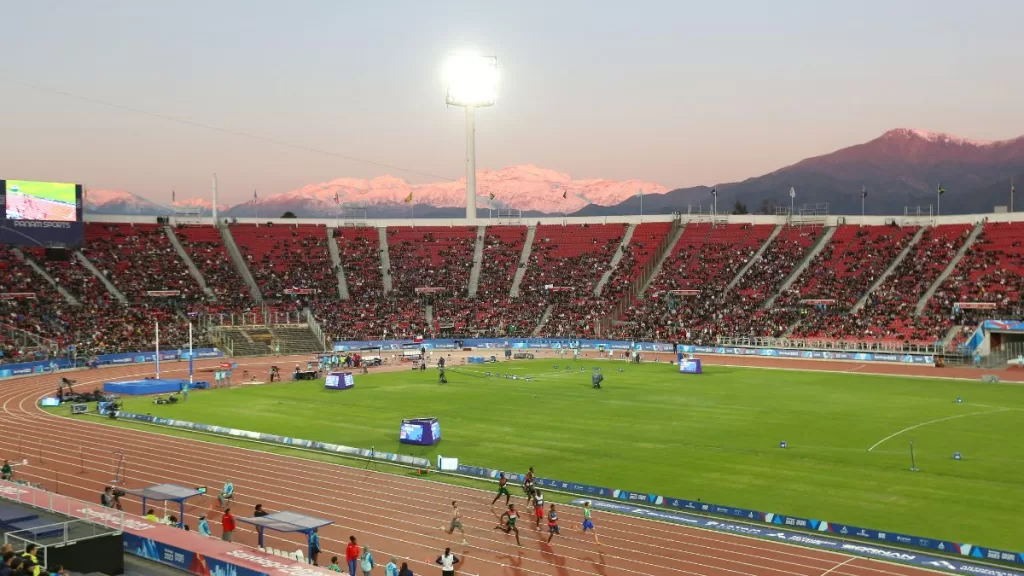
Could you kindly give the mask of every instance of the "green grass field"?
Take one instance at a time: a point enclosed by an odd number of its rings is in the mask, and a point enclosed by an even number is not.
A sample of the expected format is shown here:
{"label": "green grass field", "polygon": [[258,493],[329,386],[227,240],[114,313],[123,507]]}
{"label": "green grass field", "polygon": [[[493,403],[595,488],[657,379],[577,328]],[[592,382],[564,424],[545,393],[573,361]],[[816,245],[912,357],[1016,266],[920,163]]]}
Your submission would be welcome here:
{"label": "green grass field", "polygon": [[20,194],[61,202],[74,205],[76,202],[76,185],[71,183],[62,183],[27,181],[18,181],[10,180],[6,182],[7,192],[11,192],[16,187]]}
{"label": "green grass field", "polygon": [[[670,365],[580,362],[570,371],[555,371],[551,359],[451,370],[449,385],[437,385],[435,371],[390,373],[356,377],[356,389],[342,392],[323,390],[322,382],[288,383],[192,393],[186,404],[156,407],[149,398],[127,399],[125,410],[192,421],[423,456],[442,453],[468,464],[519,471],[534,465],[541,476],[787,514],[1008,549],[1024,549],[1024,517],[1018,507],[1024,496],[1024,387],[1005,384],[807,372],[711,367],[700,377],[678,375]],[[442,423],[443,441],[434,449],[412,449],[397,442],[400,418],[437,415]],[[481,378],[484,369],[533,376],[533,381]],[[602,391],[590,389],[590,367],[600,365],[607,376]],[[910,472],[909,441],[915,440],[918,472]],[[876,446],[886,437],[920,424]]]}

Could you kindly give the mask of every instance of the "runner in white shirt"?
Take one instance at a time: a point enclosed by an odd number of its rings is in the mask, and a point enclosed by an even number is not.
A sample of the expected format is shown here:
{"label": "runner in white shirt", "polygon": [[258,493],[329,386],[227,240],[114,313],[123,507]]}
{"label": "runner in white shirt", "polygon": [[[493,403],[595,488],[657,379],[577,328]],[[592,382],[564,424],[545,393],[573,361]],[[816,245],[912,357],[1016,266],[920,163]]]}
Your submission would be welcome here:
{"label": "runner in white shirt", "polygon": [[454,576],[455,570],[455,564],[459,564],[460,560],[452,554],[450,548],[446,548],[444,553],[436,559],[436,563],[442,567],[442,576]]}
{"label": "runner in white shirt", "polygon": [[465,537],[464,527],[461,521],[461,513],[455,500],[452,503],[453,512],[452,518],[449,526],[446,530],[442,525],[442,529],[449,535],[453,534],[457,528],[463,536],[462,542],[465,546],[468,542]]}

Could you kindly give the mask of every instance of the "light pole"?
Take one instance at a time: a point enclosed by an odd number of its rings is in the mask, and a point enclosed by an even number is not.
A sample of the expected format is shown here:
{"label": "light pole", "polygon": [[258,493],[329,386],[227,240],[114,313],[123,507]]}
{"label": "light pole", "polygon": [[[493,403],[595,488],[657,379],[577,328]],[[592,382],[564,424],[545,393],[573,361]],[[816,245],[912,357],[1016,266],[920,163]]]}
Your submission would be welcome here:
{"label": "light pole", "polygon": [[475,146],[475,109],[494,105],[498,77],[496,57],[462,53],[451,56],[446,66],[447,86],[446,104],[466,108],[466,219],[476,219],[476,169]]}

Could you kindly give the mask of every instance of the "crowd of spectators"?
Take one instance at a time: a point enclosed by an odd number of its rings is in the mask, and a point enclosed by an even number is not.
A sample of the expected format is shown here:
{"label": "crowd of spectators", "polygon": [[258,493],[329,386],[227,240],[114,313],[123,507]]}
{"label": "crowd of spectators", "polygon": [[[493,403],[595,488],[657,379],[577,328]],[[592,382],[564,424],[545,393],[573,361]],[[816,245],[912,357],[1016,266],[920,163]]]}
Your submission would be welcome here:
{"label": "crowd of spectators", "polygon": [[265,301],[277,303],[292,299],[297,295],[306,300],[325,300],[336,301],[338,297],[337,269],[331,260],[327,245],[327,231],[323,225],[253,225],[240,224],[232,226],[231,233]]}
{"label": "crowd of spectators", "polygon": [[210,226],[180,226],[174,229],[180,243],[203,277],[216,299],[216,304],[208,303],[203,311],[211,313],[232,313],[248,311],[253,305],[252,295],[229,256],[218,229]]}
{"label": "crowd of spectators", "polygon": [[133,304],[141,303],[150,297],[148,292],[177,291],[179,302],[206,299],[200,287],[185,263],[175,251],[163,226],[154,224],[87,223],[85,229],[85,245],[82,251],[88,258]]}
{"label": "crowd of spectators", "polygon": [[473,267],[473,258],[477,228],[464,227],[389,227],[387,231],[390,272],[393,294],[403,298],[417,298],[417,288],[430,290],[432,294],[444,294],[450,296],[463,296],[467,294],[470,275]]}

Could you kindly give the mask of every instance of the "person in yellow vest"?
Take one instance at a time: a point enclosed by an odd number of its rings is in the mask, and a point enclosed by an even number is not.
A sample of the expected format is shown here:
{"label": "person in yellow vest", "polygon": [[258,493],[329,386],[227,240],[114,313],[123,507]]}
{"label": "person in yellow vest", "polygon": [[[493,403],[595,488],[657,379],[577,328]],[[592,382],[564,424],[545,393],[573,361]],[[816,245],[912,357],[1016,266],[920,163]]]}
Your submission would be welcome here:
{"label": "person in yellow vest", "polygon": [[155,513],[155,509],[149,509],[145,517],[146,520],[155,523],[160,523],[160,519]]}

